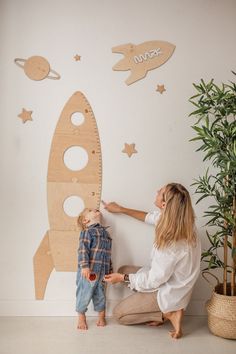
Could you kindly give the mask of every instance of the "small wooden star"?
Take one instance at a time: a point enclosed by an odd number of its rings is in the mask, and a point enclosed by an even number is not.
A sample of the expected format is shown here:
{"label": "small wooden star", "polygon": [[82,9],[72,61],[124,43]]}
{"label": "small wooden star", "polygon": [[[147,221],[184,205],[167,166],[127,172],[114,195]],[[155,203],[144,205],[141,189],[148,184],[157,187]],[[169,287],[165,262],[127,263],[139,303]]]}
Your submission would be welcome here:
{"label": "small wooden star", "polygon": [[27,110],[23,108],[22,111],[18,116],[19,117],[22,119],[22,123],[24,123],[29,120],[33,121],[31,120],[33,120],[31,116],[33,111],[27,111]]}
{"label": "small wooden star", "polygon": [[125,148],[121,151],[124,153],[128,153],[126,154],[130,157],[133,155],[131,154],[137,153],[137,150],[135,149],[135,145],[134,143],[130,144],[125,143]]}
{"label": "small wooden star", "polygon": [[77,53],[74,57],[75,61],[80,61],[81,59],[81,55],[80,57]]}
{"label": "small wooden star", "polygon": [[157,87],[156,91],[159,92],[160,92],[161,95],[164,91],[166,91],[165,87],[163,86],[165,85],[157,85]]}

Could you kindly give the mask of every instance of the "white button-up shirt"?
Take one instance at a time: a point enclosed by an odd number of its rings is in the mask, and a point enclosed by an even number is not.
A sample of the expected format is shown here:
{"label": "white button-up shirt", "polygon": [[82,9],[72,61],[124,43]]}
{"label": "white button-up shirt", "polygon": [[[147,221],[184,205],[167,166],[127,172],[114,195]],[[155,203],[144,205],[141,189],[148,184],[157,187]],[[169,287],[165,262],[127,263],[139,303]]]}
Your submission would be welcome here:
{"label": "white button-up shirt", "polygon": [[[198,236],[197,238],[197,242],[195,247],[190,246],[183,240],[180,241],[168,248],[159,251],[154,245],[151,254],[151,261],[149,266],[141,268],[136,274],[129,274],[130,284],[130,288],[142,292],[152,292],[158,290],[157,295],[157,300],[160,310],[164,313],[181,309],[186,309],[189,302],[194,285],[199,275],[200,271],[201,245]],[[156,211],[147,214],[145,222],[156,225],[160,215],[160,211]]]}

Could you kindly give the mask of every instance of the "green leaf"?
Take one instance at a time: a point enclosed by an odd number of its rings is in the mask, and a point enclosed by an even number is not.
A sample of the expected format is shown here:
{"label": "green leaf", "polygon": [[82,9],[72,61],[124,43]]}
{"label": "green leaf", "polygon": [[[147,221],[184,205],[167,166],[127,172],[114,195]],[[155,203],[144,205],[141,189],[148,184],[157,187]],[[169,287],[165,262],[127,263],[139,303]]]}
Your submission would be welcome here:
{"label": "green leaf", "polygon": [[206,194],[202,195],[196,202],[197,205],[201,200],[202,200],[208,197],[208,195]]}
{"label": "green leaf", "polygon": [[235,259],[236,255],[236,248],[234,247],[233,246],[231,253],[232,258]]}

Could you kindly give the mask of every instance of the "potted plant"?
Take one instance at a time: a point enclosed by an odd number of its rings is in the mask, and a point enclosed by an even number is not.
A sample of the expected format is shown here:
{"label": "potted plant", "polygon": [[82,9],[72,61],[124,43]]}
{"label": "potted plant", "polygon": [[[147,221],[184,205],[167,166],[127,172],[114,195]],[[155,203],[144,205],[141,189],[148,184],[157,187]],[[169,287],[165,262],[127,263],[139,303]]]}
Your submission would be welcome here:
{"label": "potted plant", "polygon": [[209,162],[208,167],[205,174],[197,179],[193,184],[196,188],[195,193],[200,195],[197,203],[206,198],[209,198],[210,206],[204,211],[204,215],[207,219],[206,226],[207,226],[206,235],[209,241],[209,248],[202,253],[202,260],[207,265],[202,274],[207,281],[206,272],[219,268],[222,270],[222,277],[221,282],[214,274],[210,273],[217,279],[218,284],[214,287],[211,299],[206,304],[208,315],[208,322],[209,328],[213,334],[226,338],[232,338],[236,339],[236,288],[235,284],[236,266],[236,85],[233,81],[226,84],[216,85],[213,80],[207,83],[201,79],[200,83],[193,85],[197,93],[189,99],[195,107],[194,111],[188,116],[195,117],[195,122],[192,127],[196,135],[190,141],[200,141],[200,146],[197,150],[203,152],[203,161]]}

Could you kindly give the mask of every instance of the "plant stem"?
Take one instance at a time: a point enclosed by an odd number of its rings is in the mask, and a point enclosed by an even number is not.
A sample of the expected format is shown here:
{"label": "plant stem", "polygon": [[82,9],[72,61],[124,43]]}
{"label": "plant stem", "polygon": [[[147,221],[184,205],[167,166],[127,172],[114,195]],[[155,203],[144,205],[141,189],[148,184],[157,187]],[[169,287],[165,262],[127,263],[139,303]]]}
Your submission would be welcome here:
{"label": "plant stem", "polygon": [[[224,240],[224,268],[223,285],[223,294],[226,295],[227,295],[227,275],[228,257],[228,237],[229,236],[225,235]],[[225,179],[225,185],[228,186],[228,174]],[[225,228],[227,227],[227,223],[225,220],[224,223]]]}
{"label": "plant stem", "polygon": [[[236,257],[234,252],[233,251],[232,262],[233,260],[232,269],[233,267],[231,274],[231,295],[234,296],[235,294],[235,279],[236,261]],[[232,237],[232,249],[235,250],[236,246],[236,228],[235,225],[233,230]],[[233,200],[233,213],[234,221],[236,218],[236,195]]]}
{"label": "plant stem", "polygon": [[227,254],[228,248],[227,250],[228,244],[228,238],[227,234],[224,238],[224,267],[223,284],[223,294],[226,295],[227,293],[227,266],[228,258],[227,260],[228,256]]}
{"label": "plant stem", "polygon": [[231,273],[231,296],[234,296],[235,282],[235,269],[233,269]]}

